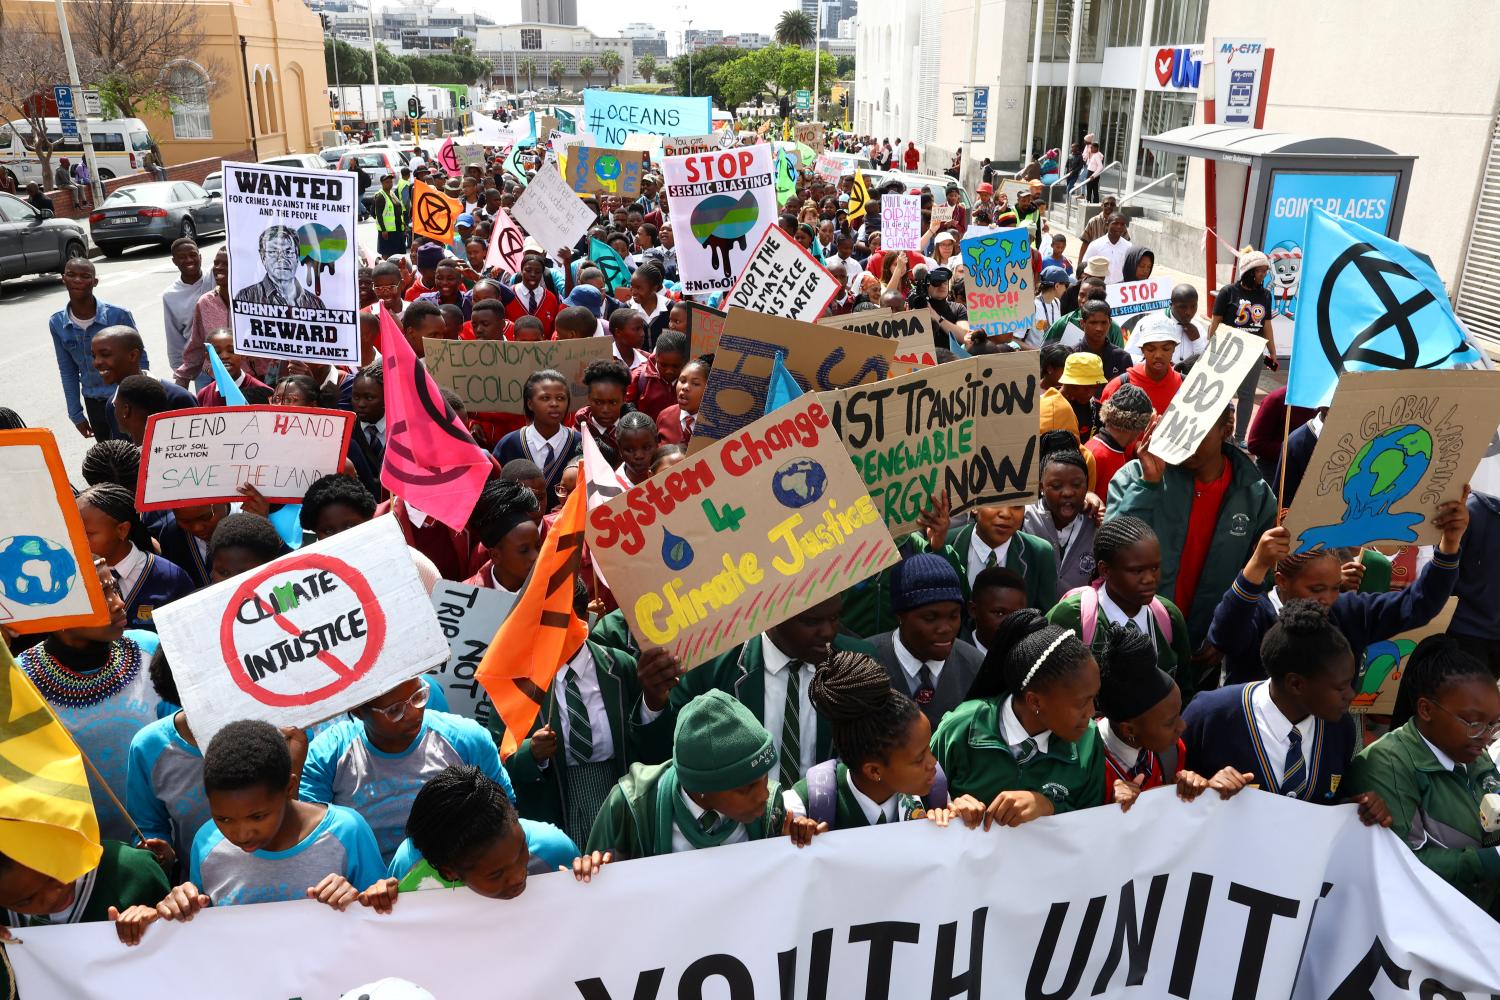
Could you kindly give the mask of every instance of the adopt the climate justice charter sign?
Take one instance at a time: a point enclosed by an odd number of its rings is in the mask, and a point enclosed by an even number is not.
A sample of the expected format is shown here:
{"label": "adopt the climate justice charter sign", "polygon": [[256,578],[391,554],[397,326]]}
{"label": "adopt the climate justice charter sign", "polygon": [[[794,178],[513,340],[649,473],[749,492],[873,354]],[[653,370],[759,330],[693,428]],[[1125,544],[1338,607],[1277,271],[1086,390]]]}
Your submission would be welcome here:
{"label": "adopt the climate justice charter sign", "polygon": [[916,371],[900,377],[821,395],[854,464],[888,528],[897,536],[913,530],[930,497],[948,495],[954,515],[985,504],[1024,505],[1036,498],[1039,388],[1035,359],[1027,353],[981,356]]}
{"label": "adopt the climate justice charter sign", "polygon": [[237,353],[322,364],[360,364],[356,240],[358,186],[355,174],[339,171],[312,171],[227,162],[223,164],[230,315]]}
{"label": "adopt the climate justice charter sign", "polygon": [[150,416],[146,427],[136,492],[138,510],[154,510],[243,499],[237,490],[251,483],[272,503],[298,503],[315,480],[340,471],[354,424],[353,412],[299,407],[247,406],[171,411]]}
{"label": "adopt the climate justice charter sign", "polygon": [[[311,900],[208,908],[188,923],[157,921],[134,949],[122,945],[109,921],[26,928],[23,945],[7,948],[25,1000],[110,1000],[139,996],[201,997],[211,982],[213,1000],[335,1000],[355,987],[391,976],[409,980],[442,1000],[487,996],[574,1000],[1262,1000],[1489,1000],[1500,980],[1500,927],[1425,867],[1391,831],[1361,826],[1353,806],[1319,806],[1250,789],[1225,802],[1208,793],[1191,804],[1160,788],[1144,794],[1128,814],[1109,804],[986,832],[919,821],[827,833],[799,851],[784,837],[611,864],[584,886],[563,872],[530,876],[521,897],[500,903],[463,888],[402,892],[390,915],[354,905],[343,913]],[[501,968],[504,988],[479,992],[475,982]],[[671,913],[669,934],[642,914]],[[537,927],[563,927],[568,934],[536,934]],[[469,956],[467,961],[433,961],[433,955]]]}
{"label": "adopt the climate justice charter sign", "polygon": [[838,293],[840,285],[837,279],[799,243],[783,232],[778,225],[766,231],[726,298],[726,308],[745,309],[769,315],[810,322],[814,321]]}
{"label": "adopt the climate justice charter sign", "polygon": [[191,714],[195,736],[205,745],[222,726],[237,719],[258,719],[282,726],[308,726],[379,696],[399,683],[449,659],[451,651],[395,519],[387,514],[195,593],[156,610],[157,631],[172,663],[183,707]]}
{"label": "adopt the climate justice charter sign", "polygon": [[667,194],[672,206],[671,220],[684,294],[695,295],[729,290],[764,236],[777,220],[774,155],[768,143],[722,151],[664,157],[662,164]]}
{"label": "adopt the climate justice charter sign", "polygon": [[896,563],[899,557],[877,509],[856,475],[825,407],[815,395],[805,395],[588,513],[587,541],[642,649],[666,646],[685,667],[695,666]]}

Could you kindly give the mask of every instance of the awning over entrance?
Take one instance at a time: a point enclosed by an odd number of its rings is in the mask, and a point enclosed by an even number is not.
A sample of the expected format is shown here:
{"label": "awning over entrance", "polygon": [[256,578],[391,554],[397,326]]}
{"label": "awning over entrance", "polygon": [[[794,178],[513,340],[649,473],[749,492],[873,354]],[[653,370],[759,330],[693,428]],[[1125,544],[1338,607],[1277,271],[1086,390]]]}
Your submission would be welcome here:
{"label": "awning over entrance", "polygon": [[1324,162],[1339,159],[1411,161],[1415,158],[1363,140],[1328,136],[1307,136],[1245,126],[1207,125],[1191,125],[1144,138],[1144,145],[1155,150],[1205,159],[1251,165],[1256,159],[1311,158]]}

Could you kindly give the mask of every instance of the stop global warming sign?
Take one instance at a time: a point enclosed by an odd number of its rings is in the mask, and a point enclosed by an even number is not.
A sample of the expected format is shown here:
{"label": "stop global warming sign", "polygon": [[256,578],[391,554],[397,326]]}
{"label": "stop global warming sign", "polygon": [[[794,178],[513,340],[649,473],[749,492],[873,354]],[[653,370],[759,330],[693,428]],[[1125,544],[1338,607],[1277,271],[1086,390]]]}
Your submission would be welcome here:
{"label": "stop global warming sign", "polygon": [[449,647],[397,524],[391,516],[380,517],[158,609],[155,617],[161,641],[172,661],[183,708],[189,712],[197,739],[205,743],[229,721],[257,718],[281,726],[306,726],[363,703],[449,658]]}

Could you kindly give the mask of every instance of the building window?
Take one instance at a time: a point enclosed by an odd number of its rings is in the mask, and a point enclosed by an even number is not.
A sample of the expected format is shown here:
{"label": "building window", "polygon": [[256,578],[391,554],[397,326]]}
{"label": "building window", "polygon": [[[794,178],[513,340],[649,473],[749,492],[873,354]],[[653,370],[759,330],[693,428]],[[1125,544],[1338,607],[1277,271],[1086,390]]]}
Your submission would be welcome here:
{"label": "building window", "polygon": [[202,71],[190,65],[179,65],[170,71],[168,77],[168,88],[171,95],[172,120],[174,137],[178,139],[213,138],[209,106],[207,80]]}
{"label": "building window", "polygon": [[541,29],[521,29],[521,50],[541,50],[542,46]]}

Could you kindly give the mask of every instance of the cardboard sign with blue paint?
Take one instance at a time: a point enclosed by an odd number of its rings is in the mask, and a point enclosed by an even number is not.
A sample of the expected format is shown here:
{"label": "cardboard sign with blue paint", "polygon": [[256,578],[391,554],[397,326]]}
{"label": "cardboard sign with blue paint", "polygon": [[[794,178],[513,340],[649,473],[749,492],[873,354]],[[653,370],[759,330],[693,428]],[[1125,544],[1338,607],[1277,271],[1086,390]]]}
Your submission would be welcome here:
{"label": "cardboard sign with blue paint", "polygon": [[[1360,174],[1273,172],[1262,246],[1272,261],[1267,283],[1273,302],[1272,317],[1296,318],[1304,255],[1304,237],[1310,209],[1316,207],[1338,218],[1346,218],[1382,235],[1388,235],[1398,175],[1393,172]],[[1291,353],[1291,324],[1276,324],[1279,354]]]}
{"label": "cardboard sign with blue paint", "polygon": [[1034,285],[1031,264],[1032,245],[1027,227],[1016,227],[960,241],[960,258],[969,274],[966,291],[970,328],[1001,344],[1025,336],[1033,321]]}
{"label": "cardboard sign with blue paint", "polygon": [[618,148],[623,147],[629,134],[640,133],[662,136],[698,135],[712,132],[712,106],[710,97],[682,97],[627,93],[587,88],[584,92],[585,125],[601,145]]}
{"label": "cardboard sign with blue paint", "polygon": [[583,194],[603,194],[632,197],[639,196],[641,180],[646,167],[646,156],[643,152],[576,144],[572,144],[568,150],[567,179],[573,191]]}

